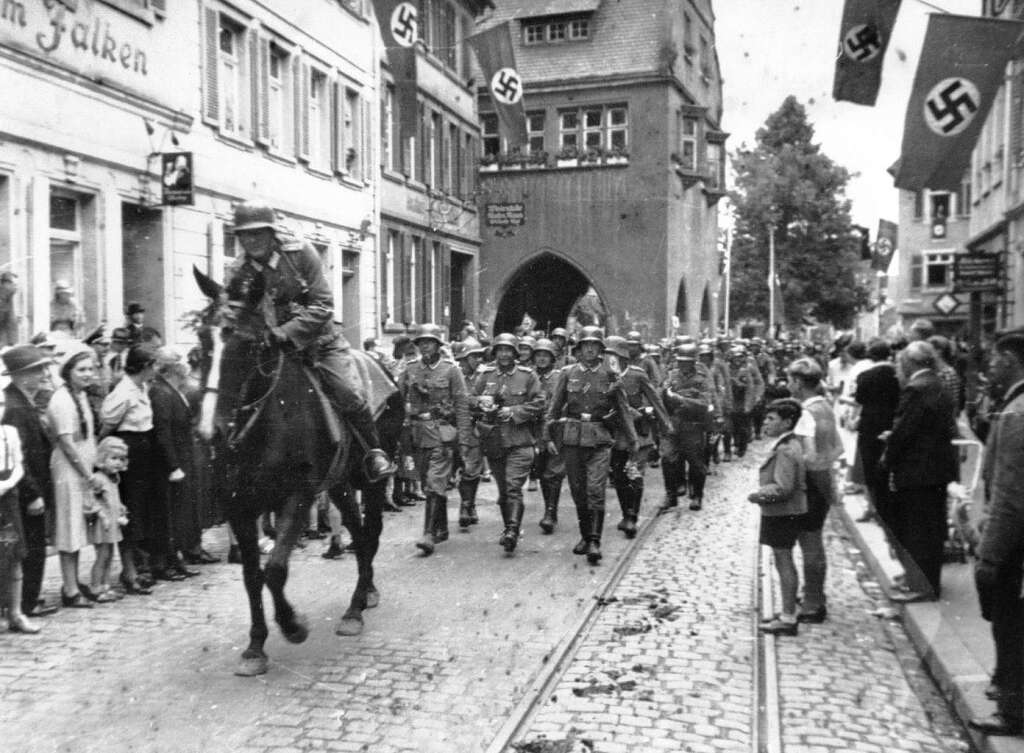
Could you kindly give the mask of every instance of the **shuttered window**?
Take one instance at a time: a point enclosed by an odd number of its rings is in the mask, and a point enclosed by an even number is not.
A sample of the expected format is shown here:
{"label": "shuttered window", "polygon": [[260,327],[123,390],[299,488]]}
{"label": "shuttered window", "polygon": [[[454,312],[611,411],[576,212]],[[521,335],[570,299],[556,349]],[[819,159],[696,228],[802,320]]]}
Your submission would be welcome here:
{"label": "shuttered window", "polygon": [[258,87],[254,72],[258,70],[259,41],[255,31],[246,28],[244,20],[207,6],[203,11],[203,37],[204,43],[202,109],[203,120],[224,135],[247,140],[253,138],[254,124],[259,122]]}

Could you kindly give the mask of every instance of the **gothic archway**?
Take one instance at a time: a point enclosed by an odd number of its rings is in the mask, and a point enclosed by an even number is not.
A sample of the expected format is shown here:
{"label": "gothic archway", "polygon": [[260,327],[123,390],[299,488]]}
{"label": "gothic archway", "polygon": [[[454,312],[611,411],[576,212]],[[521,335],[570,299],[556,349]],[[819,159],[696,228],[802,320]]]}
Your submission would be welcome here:
{"label": "gothic archway", "polygon": [[493,333],[514,331],[521,323],[525,314],[535,321],[537,328],[549,331],[555,327],[565,326],[570,314],[579,317],[581,325],[593,322],[581,320],[586,317],[603,320],[606,309],[588,277],[573,264],[554,254],[545,252],[526,261],[509,280],[501,297],[494,323]]}

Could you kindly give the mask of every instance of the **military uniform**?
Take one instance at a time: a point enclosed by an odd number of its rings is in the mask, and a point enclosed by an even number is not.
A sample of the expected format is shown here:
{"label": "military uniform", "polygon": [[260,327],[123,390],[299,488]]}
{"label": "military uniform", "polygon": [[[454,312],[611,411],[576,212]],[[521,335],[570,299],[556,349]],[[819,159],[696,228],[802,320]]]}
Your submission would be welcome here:
{"label": "military uniform", "polygon": [[[534,465],[540,480],[541,491],[544,502],[544,515],[539,525],[545,533],[552,533],[557,520],[557,513],[561,487],[566,474],[563,455],[550,453],[545,442],[538,442],[537,453]],[[545,403],[544,415],[550,406],[551,399],[560,369],[554,366],[546,371],[537,368],[536,372]],[[543,435],[543,414],[537,425],[538,435]]]}
{"label": "military uniform", "polygon": [[452,472],[455,444],[468,445],[472,443],[472,431],[465,384],[461,371],[457,365],[438,356],[430,365],[423,359],[409,364],[402,376],[399,385],[405,398],[416,465],[426,497],[425,508],[424,539],[416,545],[428,554],[434,550],[427,540],[431,536],[435,543],[447,539],[447,485]]}
{"label": "military uniform", "polygon": [[684,483],[688,484],[691,501],[691,509],[700,509],[707,474],[706,455],[706,434],[713,428],[714,416],[714,387],[710,378],[694,369],[692,374],[686,374],[677,367],[670,371],[663,384],[663,393],[665,404],[671,416],[674,433],[662,440],[662,466],[665,479],[666,498],[662,508],[675,507],[679,486]]}
{"label": "military uniform", "polygon": [[[601,361],[591,368],[579,363],[566,367],[559,373],[548,410],[545,431],[550,432],[556,423],[562,429],[561,449],[583,539],[573,551],[581,554],[586,553],[592,563],[601,558],[599,549],[605,512],[605,496],[613,437],[612,432],[616,423],[629,415],[629,407],[616,374]],[[635,429],[631,420],[625,420],[622,428],[630,445],[636,442]]]}
{"label": "military uniform", "polygon": [[[476,397],[478,415],[477,424],[481,449],[488,459],[492,474],[498,488],[498,503],[505,528],[501,542],[510,553],[515,548],[524,511],[523,488],[534,460],[535,422],[545,408],[545,399],[538,377],[529,367],[514,363],[506,370],[494,364],[483,367],[476,379],[473,391]],[[506,420],[498,419],[498,412],[507,407],[512,415]]]}
{"label": "military uniform", "polygon": [[631,539],[636,533],[636,525],[644,491],[643,471],[650,448],[654,447],[654,433],[664,436],[672,431],[668,414],[646,370],[640,366],[634,364],[627,367],[620,379],[629,409],[629,417],[633,423],[638,440],[636,450],[631,449],[629,438],[621,425],[616,432],[610,462],[610,479],[618,497],[623,518],[618,527]]}
{"label": "military uniform", "polygon": [[[459,443],[457,450],[456,465],[461,468],[458,490],[460,501],[459,524],[462,529],[478,522],[478,516],[476,510],[476,495],[484,468],[483,456],[478,435],[471,430],[468,443]],[[474,385],[478,370],[468,368],[468,359],[462,358],[459,363],[467,387]],[[475,405],[474,396],[470,394],[468,404],[472,415]]]}

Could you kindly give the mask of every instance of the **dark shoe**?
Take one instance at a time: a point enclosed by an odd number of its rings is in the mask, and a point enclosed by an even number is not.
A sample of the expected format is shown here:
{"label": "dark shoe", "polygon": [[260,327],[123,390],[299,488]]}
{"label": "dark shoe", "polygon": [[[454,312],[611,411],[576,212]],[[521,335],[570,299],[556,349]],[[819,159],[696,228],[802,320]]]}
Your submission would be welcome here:
{"label": "dark shoe", "polygon": [[229,564],[242,564],[242,559],[241,554],[238,545],[231,545],[229,549],[227,560]]}
{"label": "dark shoe", "polygon": [[401,507],[410,507],[415,506],[416,502],[416,498],[412,495],[406,494],[393,499],[396,504]]}
{"label": "dark shoe", "polygon": [[384,512],[401,512],[402,509],[395,501],[385,498],[382,504],[382,508]]}
{"label": "dark shoe", "polygon": [[689,505],[689,509],[692,511],[700,511],[702,508],[702,497],[696,496],[698,497],[693,497]]}
{"label": "dark shoe", "polygon": [[780,618],[777,618],[770,621],[761,623],[759,628],[762,633],[775,635],[790,636],[798,636],[798,622],[789,622],[785,621]]}
{"label": "dark shoe", "polygon": [[636,537],[637,533],[637,522],[634,516],[630,515],[621,522],[619,528],[624,534],[627,539],[632,539]]}
{"label": "dark shoe", "polygon": [[662,513],[678,507],[678,498],[673,495],[667,495],[659,507],[657,512]]}
{"label": "dark shoe", "polygon": [[889,597],[890,601],[903,604],[924,602],[927,601],[936,601],[935,597],[931,594],[927,592],[906,591],[892,592]]}
{"label": "dark shoe", "polygon": [[337,541],[332,540],[328,548],[320,555],[325,559],[337,559],[342,557],[344,552]]}
{"label": "dark shoe", "polygon": [[59,611],[59,607],[56,605],[47,604],[44,600],[40,599],[33,605],[29,606],[23,605],[23,613],[30,618],[37,618],[46,617],[54,614]]}
{"label": "dark shoe", "polygon": [[153,588],[155,585],[155,580],[152,576],[152,574],[147,572],[148,573],[138,573],[137,580],[140,585],[145,588]]}
{"label": "dark shoe", "polygon": [[798,612],[797,617],[798,622],[803,623],[808,623],[819,624],[824,622],[827,617],[827,609],[824,605],[817,609],[809,612]]}
{"label": "dark shoe", "polygon": [[459,527],[464,530],[468,528],[472,523],[470,514],[468,501],[463,500],[460,504],[458,523]]}
{"label": "dark shoe", "polygon": [[476,507],[475,502],[470,502],[468,506],[469,512],[469,520],[471,525],[475,525],[479,523],[479,519]]}
{"label": "dark shoe", "polygon": [[588,542],[585,538],[581,538],[579,542],[574,546],[572,550],[573,554],[578,555],[582,555],[587,554]]}
{"label": "dark shoe", "polygon": [[202,573],[198,570],[187,569],[181,562],[173,568],[173,571],[187,578],[197,577]]}
{"label": "dark shoe", "polygon": [[77,593],[73,596],[68,596],[62,590],[61,595],[61,602],[64,607],[75,608],[90,609],[94,606],[92,602],[84,596],[81,592]]}
{"label": "dark shoe", "polygon": [[553,533],[555,526],[555,521],[551,518],[550,509],[546,509],[544,515],[538,524],[544,534],[549,534]]}
{"label": "dark shoe", "polygon": [[78,584],[79,588],[79,592],[83,594],[88,600],[92,601],[96,601],[96,594],[92,591],[90,587],[80,582]]}
{"label": "dark shoe", "polygon": [[41,627],[33,623],[24,615],[13,615],[9,617],[9,632],[28,634],[37,634],[41,631]]}
{"label": "dark shoe", "polygon": [[153,571],[153,577],[157,580],[173,582],[186,580],[186,576],[174,570],[168,569],[158,569]]}
{"label": "dark shoe", "polygon": [[1020,735],[1024,729],[1024,722],[1020,719],[1010,719],[997,712],[985,717],[979,717],[971,718],[968,723],[970,727],[986,735],[1001,736],[1011,736]]}
{"label": "dark shoe", "polygon": [[126,594],[137,595],[150,595],[152,592],[151,588],[143,585],[137,580],[133,582],[129,580],[124,576],[121,576],[120,581],[121,585],[124,589]]}
{"label": "dark shoe", "polygon": [[516,527],[510,525],[505,528],[499,542],[507,554],[511,554],[514,552],[518,542],[519,532]]}
{"label": "dark shoe", "polygon": [[602,560],[602,554],[600,548],[600,542],[592,539],[587,542],[586,553],[586,557],[589,564],[596,565]]}

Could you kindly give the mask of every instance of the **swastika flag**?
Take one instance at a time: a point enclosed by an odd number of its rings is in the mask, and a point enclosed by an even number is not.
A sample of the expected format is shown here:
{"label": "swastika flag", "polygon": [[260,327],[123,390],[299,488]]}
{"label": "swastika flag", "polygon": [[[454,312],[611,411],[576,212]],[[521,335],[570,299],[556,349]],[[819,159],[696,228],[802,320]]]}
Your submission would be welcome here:
{"label": "swastika flag", "polygon": [[1017,52],[1024,26],[1022,22],[941,14],[931,14],[905,117],[902,147],[895,178],[895,187],[912,190],[955,190],[959,188],[981,128],[1002,82],[1007,63]]}
{"label": "swastika flag", "polygon": [[846,0],[840,27],[839,48],[836,61],[833,88],[833,99],[849,101],[858,104],[874,106],[881,81],[882,68],[885,54],[897,16],[901,0]]}
{"label": "swastika flag", "polygon": [[871,269],[886,273],[895,251],[898,247],[898,225],[894,222],[880,218],[872,260]]}
{"label": "swastika flag", "polygon": [[410,139],[416,135],[419,127],[417,89],[417,59],[416,42],[420,37],[419,30],[418,3],[405,0],[374,0],[374,7],[387,55],[387,59],[395,87],[394,106],[397,112],[400,149],[405,149]]}
{"label": "swastika flag", "polygon": [[466,40],[473,49],[499,119],[502,135],[506,137],[509,150],[526,147],[529,139],[526,113],[523,96],[524,82],[516,67],[510,22],[506,21],[470,36]]}

